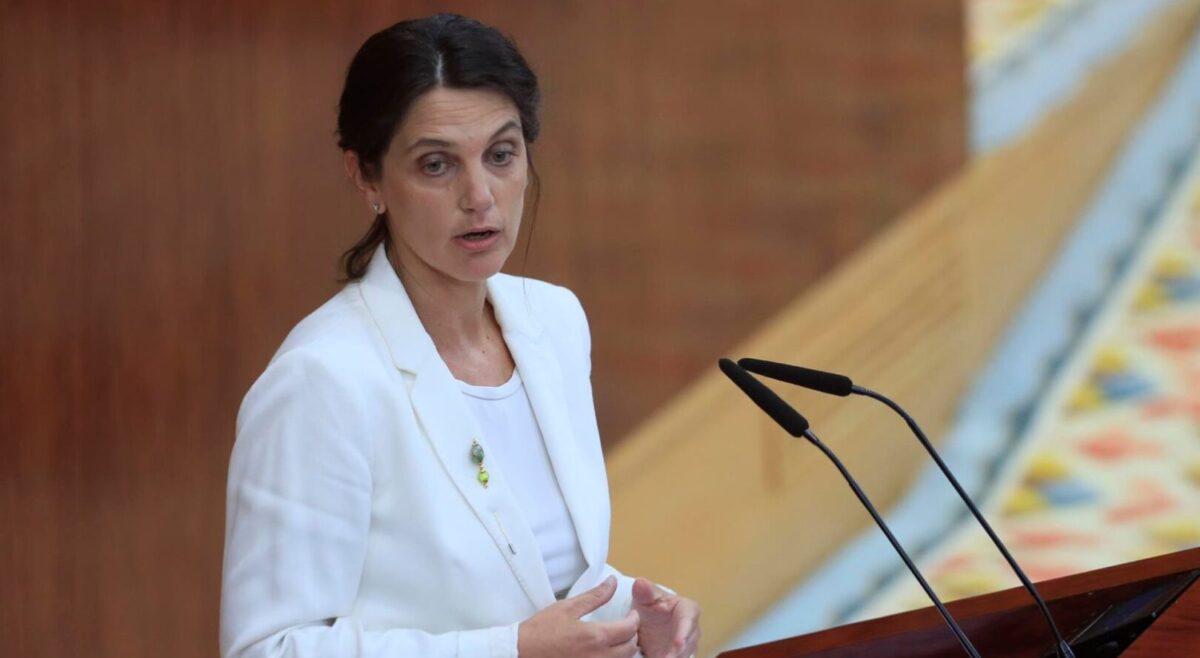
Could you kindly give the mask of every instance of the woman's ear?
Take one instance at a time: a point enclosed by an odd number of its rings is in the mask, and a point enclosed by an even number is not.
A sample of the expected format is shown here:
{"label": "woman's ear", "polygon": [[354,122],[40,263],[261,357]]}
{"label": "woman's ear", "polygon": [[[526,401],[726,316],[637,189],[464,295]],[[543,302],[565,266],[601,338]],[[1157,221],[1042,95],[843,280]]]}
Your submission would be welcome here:
{"label": "woman's ear", "polygon": [[352,181],[362,194],[367,205],[377,214],[383,211],[383,199],[378,183],[371,180],[364,174],[361,161],[357,153],[351,150],[344,150],[343,155],[343,163],[347,177]]}

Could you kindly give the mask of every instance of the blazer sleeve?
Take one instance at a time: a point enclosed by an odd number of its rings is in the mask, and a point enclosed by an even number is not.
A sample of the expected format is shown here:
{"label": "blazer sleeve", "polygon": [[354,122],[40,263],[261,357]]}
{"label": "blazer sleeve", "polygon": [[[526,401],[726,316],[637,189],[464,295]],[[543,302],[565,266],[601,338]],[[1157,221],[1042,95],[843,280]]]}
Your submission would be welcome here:
{"label": "blazer sleeve", "polygon": [[220,654],[226,658],[515,658],[517,654],[517,624],[438,634],[412,629],[369,630],[350,616],[366,556],[371,509],[373,435],[360,419],[367,418],[350,374],[333,372],[339,360],[296,349],[279,355],[247,395],[239,414],[237,436],[230,463],[227,497],[226,535],[221,603]]}

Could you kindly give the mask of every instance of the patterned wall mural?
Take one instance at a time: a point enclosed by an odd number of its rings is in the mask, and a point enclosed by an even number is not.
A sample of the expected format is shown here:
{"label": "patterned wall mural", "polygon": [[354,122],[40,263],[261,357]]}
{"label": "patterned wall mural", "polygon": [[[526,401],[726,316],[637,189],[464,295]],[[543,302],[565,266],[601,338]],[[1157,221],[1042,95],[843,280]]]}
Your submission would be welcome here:
{"label": "patterned wall mural", "polygon": [[[1200,546],[1200,168],[1195,164],[1141,249],[1128,259],[1116,259],[1118,287],[1097,314],[1069,362],[1059,370],[1041,409],[987,497],[985,512],[1031,579],[1037,581]],[[1019,585],[1014,575],[983,533],[967,523],[922,562],[933,586],[945,600],[974,595]],[[863,611],[865,618],[929,604],[923,593],[906,579],[900,579]]]}

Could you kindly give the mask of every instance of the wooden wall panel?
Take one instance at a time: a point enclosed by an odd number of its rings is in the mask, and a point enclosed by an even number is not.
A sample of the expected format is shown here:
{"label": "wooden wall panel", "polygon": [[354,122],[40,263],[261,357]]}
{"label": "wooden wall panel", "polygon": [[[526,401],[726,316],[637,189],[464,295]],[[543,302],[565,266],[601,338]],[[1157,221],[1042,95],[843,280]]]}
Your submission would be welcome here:
{"label": "wooden wall panel", "polygon": [[548,86],[545,211],[537,228],[531,273],[563,279],[577,290],[589,311],[595,335],[596,396],[603,430],[612,442],[716,360],[714,354],[746,335],[963,161],[964,111],[961,2],[909,1],[897,2],[766,2],[728,3],[647,3],[634,13],[623,3],[579,3],[577,19],[583,24],[612,26],[604,39],[582,39],[568,30],[556,31],[569,58],[541,52],[539,41],[530,40]]}
{"label": "wooden wall panel", "polygon": [[372,32],[398,19],[439,9],[459,9],[514,34],[543,78],[547,100],[544,136],[536,151],[546,191],[529,261],[510,268],[575,287],[590,311],[595,337],[595,380],[602,426],[610,444],[740,338],[962,161],[964,133],[962,24],[958,0],[819,2],[368,2],[364,3],[67,1],[0,3],[0,305],[0,523],[0,562],[6,573],[0,595],[0,643],[11,656],[212,656],[215,650],[226,465],[238,402],[291,325],[335,291],[335,261],[369,221],[341,171],[333,130],[340,79],[356,47]]}

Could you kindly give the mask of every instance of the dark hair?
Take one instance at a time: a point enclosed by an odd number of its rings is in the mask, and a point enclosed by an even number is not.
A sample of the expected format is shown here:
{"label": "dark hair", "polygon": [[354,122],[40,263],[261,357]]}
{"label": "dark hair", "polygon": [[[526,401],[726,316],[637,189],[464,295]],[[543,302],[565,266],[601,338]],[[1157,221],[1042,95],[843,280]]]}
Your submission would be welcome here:
{"label": "dark hair", "polygon": [[[494,28],[460,15],[438,14],[425,18],[400,22],[369,37],[350,63],[339,104],[338,121],[339,148],[357,153],[363,176],[373,180],[380,176],[383,160],[397,128],[417,98],[436,87],[468,89],[485,88],[503,93],[513,101],[519,113],[524,140],[529,144],[536,140],[540,127],[538,114],[541,100],[537,78],[511,40]],[[377,216],[368,232],[341,257],[341,269],[346,281],[362,278],[375,248],[389,239],[385,212]],[[531,182],[531,215],[535,217],[541,183],[528,154]]]}

